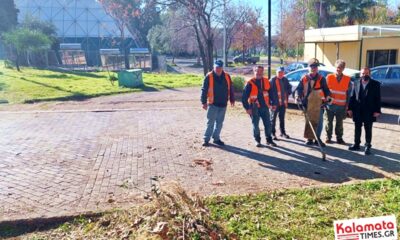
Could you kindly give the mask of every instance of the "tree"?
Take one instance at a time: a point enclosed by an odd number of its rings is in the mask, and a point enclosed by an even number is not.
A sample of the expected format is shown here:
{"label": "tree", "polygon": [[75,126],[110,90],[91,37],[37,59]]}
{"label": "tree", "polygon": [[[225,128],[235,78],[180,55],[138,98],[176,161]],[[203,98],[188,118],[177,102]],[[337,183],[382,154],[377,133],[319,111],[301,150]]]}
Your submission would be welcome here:
{"label": "tree", "polygon": [[363,23],[366,19],[367,21],[368,16],[366,11],[367,9],[377,5],[377,1],[373,0],[334,0],[333,3],[338,18],[340,18],[344,19],[345,24],[348,25],[353,25],[357,23]]}
{"label": "tree", "polygon": [[15,4],[13,0],[1,0],[0,17],[0,34],[4,32],[6,32],[10,30],[17,25],[17,16],[19,11],[16,8]]}
{"label": "tree", "polygon": [[127,27],[129,31],[132,35],[136,37],[136,42],[140,45],[138,46],[148,47],[149,43],[147,37],[150,29],[154,26],[161,24],[160,11],[155,1],[151,0],[149,1],[135,1],[137,2],[141,2],[140,5],[137,5],[136,12],[130,16],[128,22]]}
{"label": "tree", "polygon": [[233,49],[240,50],[244,55],[247,51],[263,44],[265,39],[265,29],[259,21],[260,17],[260,12],[256,10],[249,8],[240,20],[236,22],[234,26],[237,30],[232,46]]}
{"label": "tree", "polygon": [[152,0],[148,1],[140,0],[97,0],[100,2],[107,13],[110,16],[114,19],[119,29],[121,36],[121,47],[124,53],[125,66],[128,70],[130,68],[129,63],[129,50],[130,46],[126,46],[125,43],[126,34],[125,30],[128,29],[135,41],[138,46],[148,46],[147,35],[152,26],[160,22],[159,12],[157,8],[156,2]]}
{"label": "tree", "polygon": [[121,48],[124,54],[125,69],[130,69],[129,58],[129,46],[125,46],[125,37],[126,33],[125,31],[131,15],[139,15],[139,10],[137,5],[137,1],[119,0],[99,0],[105,10],[107,14],[113,18],[120,32],[121,44]]}
{"label": "tree", "polygon": [[285,57],[285,55],[289,55],[289,52],[294,52],[295,48],[297,48],[297,43],[304,41],[304,32],[306,28],[307,24],[306,20],[307,6],[304,1],[293,1],[286,4],[290,4],[284,8],[291,9],[285,13],[282,17],[280,22],[280,26],[278,29],[278,34],[277,47],[280,49],[281,57]]}
{"label": "tree", "polygon": [[52,23],[53,22],[40,20],[40,19],[31,15],[27,15],[24,19],[20,26],[24,28],[40,32],[47,36],[51,41],[52,43],[52,47],[50,47],[54,50],[57,50],[59,46],[59,41],[57,35],[57,29],[55,25]]}
{"label": "tree", "polygon": [[217,11],[222,5],[222,0],[159,0],[158,2],[164,6],[168,6],[180,10],[179,13],[181,14],[180,19],[182,18],[181,27],[191,27],[197,43],[198,48],[203,64],[203,70],[204,74],[212,70],[213,66],[213,61],[214,39],[215,30],[217,26],[212,26],[216,18]]}
{"label": "tree", "polygon": [[35,52],[41,50],[50,48],[51,41],[48,36],[39,31],[25,28],[18,28],[3,34],[4,40],[6,44],[13,46],[16,52],[15,63],[18,71],[20,71],[19,64],[19,59],[22,53],[27,53],[27,61],[29,65],[29,51]]}
{"label": "tree", "polygon": [[191,27],[181,27],[183,19],[182,20],[178,10],[169,9],[169,10],[161,16],[162,24],[154,26],[149,32],[148,36],[148,40],[150,44],[152,51],[164,54],[172,54],[172,64],[176,56],[183,53],[188,54],[192,54],[194,53],[193,49],[196,49],[195,38],[194,40]]}
{"label": "tree", "polygon": [[397,14],[398,15],[394,16],[394,20],[392,21],[396,24],[400,24],[400,6],[396,7],[399,8],[397,10]]}

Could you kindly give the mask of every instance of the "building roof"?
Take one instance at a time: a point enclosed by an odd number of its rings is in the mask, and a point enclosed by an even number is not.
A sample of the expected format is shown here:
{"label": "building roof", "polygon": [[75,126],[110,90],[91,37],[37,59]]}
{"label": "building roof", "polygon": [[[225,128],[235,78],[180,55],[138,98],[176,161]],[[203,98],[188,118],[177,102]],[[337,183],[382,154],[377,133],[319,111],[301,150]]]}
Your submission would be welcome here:
{"label": "building roof", "polygon": [[336,27],[328,28],[310,29],[305,31],[305,42],[315,43],[316,42],[338,42],[355,41],[359,41],[364,38],[390,37],[396,36],[400,37],[400,25],[354,25],[350,26]]}

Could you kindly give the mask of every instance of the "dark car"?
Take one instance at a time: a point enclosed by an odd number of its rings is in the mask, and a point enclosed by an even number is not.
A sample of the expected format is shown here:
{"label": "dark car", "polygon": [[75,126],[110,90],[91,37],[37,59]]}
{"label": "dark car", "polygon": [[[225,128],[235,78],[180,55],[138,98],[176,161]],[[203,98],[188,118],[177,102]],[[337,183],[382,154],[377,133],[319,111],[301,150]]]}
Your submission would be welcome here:
{"label": "dark car", "polygon": [[[289,64],[285,69],[285,73],[288,73],[296,70],[303,69],[307,68],[308,67],[308,63],[306,62],[296,62]],[[321,66],[326,66],[322,63],[320,63]]]}
{"label": "dark car", "polygon": [[233,61],[236,63],[250,63],[255,64],[260,61],[260,57],[254,56],[245,56],[244,58],[244,62],[243,59],[243,55],[239,55],[235,57],[234,56]]}
{"label": "dark car", "polygon": [[381,83],[381,99],[383,103],[392,104],[400,107],[400,65],[382,65],[384,66],[379,66],[371,69],[371,77]]}

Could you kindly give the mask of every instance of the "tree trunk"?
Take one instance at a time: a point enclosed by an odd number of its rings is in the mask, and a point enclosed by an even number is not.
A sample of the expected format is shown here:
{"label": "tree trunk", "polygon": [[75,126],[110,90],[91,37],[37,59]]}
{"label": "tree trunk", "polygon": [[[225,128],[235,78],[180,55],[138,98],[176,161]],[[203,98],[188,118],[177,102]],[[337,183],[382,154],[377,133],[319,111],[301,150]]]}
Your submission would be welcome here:
{"label": "tree trunk", "polygon": [[17,53],[16,56],[15,64],[16,64],[17,71],[21,72],[20,71],[19,60],[19,53]]}
{"label": "tree trunk", "polygon": [[30,62],[29,57],[30,56],[29,51],[26,51],[26,55],[27,65],[30,66],[31,66]]}
{"label": "tree trunk", "polygon": [[199,31],[196,24],[193,25],[195,31],[196,39],[198,44],[200,56],[202,60],[203,64],[203,72],[205,76],[209,71],[207,66],[207,62],[206,55],[204,49],[204,47],[199,34]]}

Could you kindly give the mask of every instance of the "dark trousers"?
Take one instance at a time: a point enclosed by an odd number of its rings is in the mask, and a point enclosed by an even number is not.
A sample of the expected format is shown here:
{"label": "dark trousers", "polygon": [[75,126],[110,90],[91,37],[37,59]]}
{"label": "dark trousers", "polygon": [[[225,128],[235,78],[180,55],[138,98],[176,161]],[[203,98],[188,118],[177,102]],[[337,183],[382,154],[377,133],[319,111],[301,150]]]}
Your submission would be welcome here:
{"label": "dark trousers", "polygon": [[285,129],[285,117],[286,107],[284,106],[278,106],[275,111],[271,111],[271,131],[274,136],[276,132],[276,128],[275,130],[277,116],[279,116],[280,129],[280,133],[282,134],[286,134]]}
{"label": "dark trousers", "polygon": [[360,145],[361,141],[360,139],[361,139],[362,126],[364,125],[365,133],[365,146],[367,146],[371,147],[372,134],[372,130],[373,122],[355,122],[355,132],[354,141],[356,145]]}

